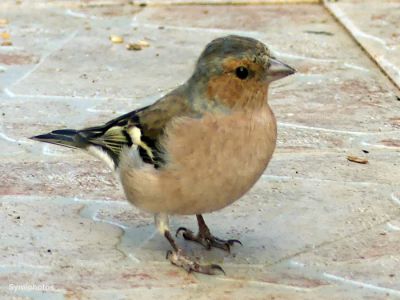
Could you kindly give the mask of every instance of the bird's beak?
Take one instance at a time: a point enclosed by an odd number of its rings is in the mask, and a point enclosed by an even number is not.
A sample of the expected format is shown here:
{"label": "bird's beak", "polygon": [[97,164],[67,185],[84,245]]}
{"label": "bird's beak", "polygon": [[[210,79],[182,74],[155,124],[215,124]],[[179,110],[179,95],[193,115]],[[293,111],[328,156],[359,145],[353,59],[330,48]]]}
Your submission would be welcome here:
{"label": "bird's beak", "polygon": [[288,65],[274,58],[269,58],[270,65],[267,72],[267,78],[269,82],[275,81],[290,75],[295,74],[296,70]]}

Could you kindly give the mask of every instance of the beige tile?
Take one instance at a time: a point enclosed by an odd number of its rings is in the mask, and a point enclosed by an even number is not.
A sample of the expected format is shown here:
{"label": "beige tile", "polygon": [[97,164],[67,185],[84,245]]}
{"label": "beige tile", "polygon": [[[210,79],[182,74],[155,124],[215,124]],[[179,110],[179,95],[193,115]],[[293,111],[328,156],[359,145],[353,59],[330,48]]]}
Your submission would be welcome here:
{"label": "beige tile", "polygon": [[360,1],[348,0],[336,2],[325,1],[326,6],[360,44],[371,57],[400,89],[400,34],[398,30],[400,23],[400,3],[397,1]]}
{"label": "beige tile", "polygon": [[[14,46],[0,49],[0,155],[0,229],[3,234],[0,249],[0,299],[154,299],[395,299],[400,293],[397,270],[400,221],[399,116],[395,109],[397,90],[347,33],[321,5],[168,5],[163,1],[149,1],[146,7],[111,1],[24,1],[19,5],[7,0],[0,4],[0,8],[7,8],[8,26]],[[30,141],[29,136],[54,129],[86,127],[102,123],[121,114],[150,103],[185,80],[191,73],[195,60],[207,42],[216,37],[229,34],[250,35],[267,43],[278,56],[298,69],[298,74],[273,85],[270,92],[270,102],[279,121],[278,147],[272,162],[256,186],[241,200],[219,212],[204,216],[213,233],[220,237],[240,238],[244,245],[233,247],[231,255],[218,250],[207,251],[180,238],[178,242],[189,253],[204,261],[222,264],[228,275],[211,277],[187,273],[172,266],[164,258],[169,245],[155,230],[152,216],[137,210],[126,202],[118,182],[110,171],[98,161],[80,152]],[[123,45],[110,44],[109,34],[121,34],[127,41],[147,38],[151,47],[138,52],[127,51]],[[173,229],[183,226],[195,229],[195,217],[173,217],[171,224]],[[396,13],[383,11],[388,1],[375,11],[384,18],[370,19],[381,24]],[[347,12],[362,2],[341,1],[333,4]],[[362,165],[346,161],[347,154],[368,158],[368,164]],[[387,31],[374,25],[367,30],[381,30],[386,43]],[[351,20],[363,22],[366,14]],[[364,31],[374,36],[380,32]]]}

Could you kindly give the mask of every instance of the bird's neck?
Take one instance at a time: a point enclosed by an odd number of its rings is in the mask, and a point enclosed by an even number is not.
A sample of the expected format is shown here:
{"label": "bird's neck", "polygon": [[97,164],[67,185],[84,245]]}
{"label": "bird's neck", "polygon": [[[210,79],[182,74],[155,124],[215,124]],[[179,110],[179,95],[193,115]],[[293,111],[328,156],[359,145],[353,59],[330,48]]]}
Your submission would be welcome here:
{"label": "bird's neck", "polygon": [[267,105],[268,86],[260,82],[250,81],[242,82],[235,79],[217,77],[209,79],[206,92],[208,101],[216,101],[234,110],[254,110],[259,109]]}

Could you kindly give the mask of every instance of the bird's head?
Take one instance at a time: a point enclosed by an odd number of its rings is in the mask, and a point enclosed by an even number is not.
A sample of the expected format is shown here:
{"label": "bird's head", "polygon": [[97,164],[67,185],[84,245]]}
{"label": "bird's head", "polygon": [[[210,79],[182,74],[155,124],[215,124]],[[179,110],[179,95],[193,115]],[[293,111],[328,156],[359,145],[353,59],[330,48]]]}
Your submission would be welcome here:
{"label": "bird's head", "polygon": [[221,103],[231,108],[238,107],[255,107],[266,102],[268,86],[271,82],[285,77],[295,73],[294,69],[273,57],[267,47],[262,43],[252,38],[232,35],[226,37],[218,38],[210,42],[199,57],[192,79],[194,79],[192,84],[197,84],[203,89],[202,94],[210,101]]}

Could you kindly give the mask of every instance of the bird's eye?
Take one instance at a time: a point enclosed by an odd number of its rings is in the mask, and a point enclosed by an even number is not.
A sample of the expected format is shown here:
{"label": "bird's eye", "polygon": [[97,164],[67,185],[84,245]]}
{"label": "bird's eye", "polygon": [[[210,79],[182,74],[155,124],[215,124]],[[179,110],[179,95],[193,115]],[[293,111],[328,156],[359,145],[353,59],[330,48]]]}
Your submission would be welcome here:
{"label": "bird's eye", "polygon": [[236,75],[238,78],[243,80],[247,78],[249,74],[249,73],[248,69],[242,66],[239,67],[235,69],[237,70],[235,71]]}

